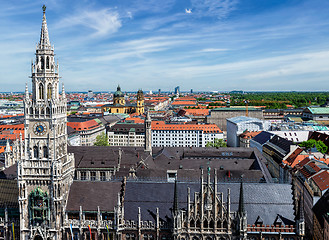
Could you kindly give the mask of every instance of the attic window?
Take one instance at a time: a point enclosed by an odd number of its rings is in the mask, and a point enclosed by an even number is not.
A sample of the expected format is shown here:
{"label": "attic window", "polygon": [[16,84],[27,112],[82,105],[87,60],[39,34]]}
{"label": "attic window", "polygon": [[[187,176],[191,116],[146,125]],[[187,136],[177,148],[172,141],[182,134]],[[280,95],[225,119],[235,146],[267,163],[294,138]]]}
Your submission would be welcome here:
{"label": "attic window", "polygon": [[167,181],[170,182],[175,182],[176,179],[177,181],[177,171],[172,171],[168,170],[167,173]]}
{"label": "attic window", "polygon": [[93,160],[92,162],[91,160],[91,164],[94,164]]}
{"label": "attic window", "polygon": [[263,225],[263,219],[259,216],[258,216],[255,222],[256,225]]}

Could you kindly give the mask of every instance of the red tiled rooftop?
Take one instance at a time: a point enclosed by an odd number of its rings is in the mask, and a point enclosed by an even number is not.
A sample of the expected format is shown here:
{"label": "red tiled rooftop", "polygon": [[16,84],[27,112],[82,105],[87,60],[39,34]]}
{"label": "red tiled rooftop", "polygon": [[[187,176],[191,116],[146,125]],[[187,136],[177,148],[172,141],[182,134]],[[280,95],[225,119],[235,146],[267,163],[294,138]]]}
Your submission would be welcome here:
{"label": "red tiled rooftop", "polygon": [[312,176],[313,181],[314,181],[321,191],[325,190],[329,188],[329,175],[328,171],[324,171],[320,173],[313,177]]}
{"label": "red tiled rooftop", "polygon": [[170,104],[172,105],[178,105],[185,106],[183,105],[193,106],[191,105],[195,106],[197,104],[195,102],[191,101],[175,101]]}
{"label": "red tiled rooftop", "polygon": [[209,115],[209,109],[184,109],[186,113],[186,115],[201,116],[205,116]]}
{"label": "red tiled rooftop", "polygon": [[167,124],[162,121],[152,121],[151,128],[152,126],[152,130],[197,130],[201,131],[200,130],[207,133],[213,132],[215,133],[216,132],[220,133],[222,132],[217,125],[213,124]]}
{"label": "red tiled rooftop", "polygon": [[94,120],[88,120],[90,121],[80,122],[68,122],[67,125],[73,128],[77,131],[81,131],[94,129],[98,127],[100,125]]}

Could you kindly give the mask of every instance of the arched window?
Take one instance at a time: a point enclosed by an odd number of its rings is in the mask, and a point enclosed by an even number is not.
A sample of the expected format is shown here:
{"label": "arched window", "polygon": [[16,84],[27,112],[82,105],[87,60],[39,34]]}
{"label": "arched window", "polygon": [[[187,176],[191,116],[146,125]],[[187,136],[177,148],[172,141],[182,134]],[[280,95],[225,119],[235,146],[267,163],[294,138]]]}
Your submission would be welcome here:
{"label": "arched window", "polygon": [[50,115],[50,108],[48,106],[46,109],[46,115]]}
{"label": "arched window", "polygon": [[41,57],[41,68],[43,71],[44,67],[44,59],[45,58]]}
{"label": "arched window", "polygon": [[34,158],[39,158],[39,151],[37,146],[34,146],[33,148]]}
{"label": "arched window", "polygon": [[48,158],[48,150],[47,146],[44,146],[43,149],[43,156],[44,158]]}
{"label": "arched window", "polygon": [[214,222],[215,221],[211,220],[209,226],[209,228],[214,228]]}
{"label": "arched window", "polygon": [[39,99],[43,99],[44,97],[44,87],[42,83],[40,83],[39,86]]}
{"label": "arched window", "polygon": [[[205,219],[203,224],[204,228],[208,228],[208,221],[206,220]],[[208,240],[208,239],[207,238],[207,240]]]}
{"label": "arched window", "polygon": [[29,113],[32,115],[33,115],[33,108],[31,106],[30,109]]}
{"label": "arched window", "polygon": [[195,226],[195,221],[192,219],[190,222],[190,227],[194,228]]}
{"label": "arched window", "polygon": [[52,85],[50,84],[48,84],[47,91],[47,97],[49,100],[52,96]]}
{"label": "arched window", "polygon": [[47,56],[46,61],[46,68],[49,69],[49,56]]}
{"label": "arched window", "polygon": [[197,220],[196,225],[197,228],[200,228],[201,226],[200,220]]}

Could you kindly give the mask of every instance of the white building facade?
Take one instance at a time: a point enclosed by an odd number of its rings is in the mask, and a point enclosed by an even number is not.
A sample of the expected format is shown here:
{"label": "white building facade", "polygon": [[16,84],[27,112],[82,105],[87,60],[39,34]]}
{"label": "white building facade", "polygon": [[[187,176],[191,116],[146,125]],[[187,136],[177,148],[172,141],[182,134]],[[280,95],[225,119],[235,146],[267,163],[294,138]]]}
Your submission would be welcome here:
{"label": "white building facade", "polygon": [[270,129],[271,125],[272,124],[268,121],[260,120],[260,119],[243,116],[237,116],[239,117],[235,117],[227,119],[227,145],[230,147],[239,147],[240,143],[239,136],[241,134],[246,130],[251,131],[266,131]]}
{"label": "white building facade", "polygon": [[205,147],[208,142],[212,142],[216,139],[223,139],[223,132],[214,124],[165,124],[163,123],[159,124],[152,122],[152,147],[160,147],[164,146],[171,147]]}

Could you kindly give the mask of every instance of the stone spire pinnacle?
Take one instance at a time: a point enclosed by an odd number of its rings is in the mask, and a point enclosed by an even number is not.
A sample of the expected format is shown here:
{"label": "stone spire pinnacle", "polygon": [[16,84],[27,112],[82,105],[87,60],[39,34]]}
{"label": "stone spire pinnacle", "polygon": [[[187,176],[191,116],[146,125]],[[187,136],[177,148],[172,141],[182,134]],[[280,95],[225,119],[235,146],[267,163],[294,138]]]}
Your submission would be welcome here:
{"label": "stone spire pinnacle", "polygon": [[46,17],[45,13],[46,9],[46,7],[44,4],[42,8],[43,10],[43,16],[41,32],[39,46],[38,44],[38,48],[43,50],[46,49],[51,49],[51,45],[50,43],[48,31]]}
{"label": "stone spire pinnacle", "polygon": [[8,138],[6,144],[5,152],[10,152],[11,151],[10,146]]}
{"label": "stone spire pinnacle", "polygon": [[64,87],[64,83],[62,83],[62,98],[66,98],[65,88]]}
{"label": "stone spire pinnacle", "polygon": [[243,188],[243,183],[241,178],[240,190],[239,203],[238,212],[240,215],[241,217],[245,212],[244,203]]}
{"label": "stone spire pinnacle", "polygon": [[26,82],[25,93],[25,98],[28,99],[29,98],[28,85]]}
{"label": "stone spire pinnacle", "polygon": [[174,214],[177,214],[178,210],[178,201],[177,186],[177,180],[175,180],[174,191],[174,197],[173,210]]}

